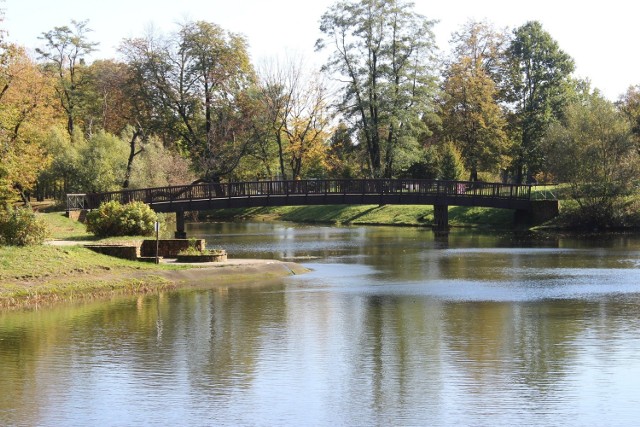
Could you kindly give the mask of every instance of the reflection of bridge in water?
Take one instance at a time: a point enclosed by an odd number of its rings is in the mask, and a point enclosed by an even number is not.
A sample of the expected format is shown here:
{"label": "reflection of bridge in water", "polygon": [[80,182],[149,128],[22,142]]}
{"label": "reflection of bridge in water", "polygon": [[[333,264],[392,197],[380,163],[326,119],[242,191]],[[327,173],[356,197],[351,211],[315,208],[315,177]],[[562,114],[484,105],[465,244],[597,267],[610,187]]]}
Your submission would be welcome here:
{"label": "reflection of bridge in water", "polygon": [[558,200],[532,200],[531,185],[457,181],[419,180],[409,179],[360,179],[354,180],[332,179],[326,180],[273,181],[217,183],[125,190],[113,192],[86,194],[71,194],[67,196],[68,211],[96,209],[102,202],[115,200],[124,203],[139,201],[146,203],[156,212],[175,212],[177,220],[176,237],[185,237],[184,211],[203,211],[230,208],[320,205],[434,205],[434,229],[445,231],[448,227],[448,206],[473,206],[515,210],[516,222],[520,224],[542,222],[556,215],[558,210]]}

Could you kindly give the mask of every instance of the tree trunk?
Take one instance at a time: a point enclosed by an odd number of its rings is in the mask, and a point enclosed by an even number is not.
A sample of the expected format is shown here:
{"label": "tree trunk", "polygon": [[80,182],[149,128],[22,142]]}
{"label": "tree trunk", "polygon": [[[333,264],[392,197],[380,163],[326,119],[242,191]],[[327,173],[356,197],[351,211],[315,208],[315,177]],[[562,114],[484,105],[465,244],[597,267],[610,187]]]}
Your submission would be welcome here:
{"label": "tree trunk", "polygon": [[135,157],[143,151],[143,148],[137,151],[136,150],[136,141],[142,133],[139,128],[133,133],[130,143],[130,149],[124,181],[122,185],[123,190],[129,187],[133,161]]}

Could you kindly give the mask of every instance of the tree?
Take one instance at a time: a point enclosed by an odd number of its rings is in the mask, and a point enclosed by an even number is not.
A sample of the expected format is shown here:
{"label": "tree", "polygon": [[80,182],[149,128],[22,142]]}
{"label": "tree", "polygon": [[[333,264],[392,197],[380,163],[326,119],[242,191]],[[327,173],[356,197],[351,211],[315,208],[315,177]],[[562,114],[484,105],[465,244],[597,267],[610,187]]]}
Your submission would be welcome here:
{"label": "tree", "polygon": [[442,153],[440,156],[440,178],[444,180],[460,180],[465,172],[461,154],[454,144],[448,142],[442,148]]}
{"label": "tree", "polygon": [[510,90],[508,96],[512,108],[511,129],[516,141],[513,164],[516,182],[522,182],[525,177],[529,180],[543,168],[543,156],[540,148],[540,144],[550,124],[559,118],[566,103],[570,75],[574,69],[574,63],[570,56],[561,50],[555,40],[544,30],[539,22],[532,21],[516,29],[507,52],[509,64],[508,83]]}
{"label": "tree", "polygon": [[573,103],[566,107],[562,121],[552,124],[544,140],[544,147],[548,154],[548,167],[557,179],[571,184],[572,198],[577,202],[581,212],[580,219],[588,226],[603,226],[619,225],[620,214],[619,208],[624,204],[624,197],[634,191],[636,179],[640,170],[640,157],[632,136],[630,123],[623,114],[617,110],[613,104],[605,99],[596,92],[590,95],[585,101]]}
{"label": "tree", "polygon": [[620,109],[630,122],[632,131],[640,148],[640,85],[638,85],[629,87],[626,93],[622,96],[618,102],[618,105]]}
{"label": "tree", "polygon": [[83,89],[83,100],[85,104],[84,118],[89,136],[96,130],[102,130],[115,135],[120,135],[137,121],[133,111],[134,107],[132,102],[134,93],[130,83],[131,79],[130,72],[127,64],[111,60],[97,60],[84,69],[85,79],[85,85]]}
{"label": "tree", "polygon": [[367,163],[366,154],[354,144],[352,132],[344,121],[340,121],[335,127],[329,141],[329,145],[326,159],[327,165],[327,172],[330,178],[348,179],[359,178]]}
{"label": "tree", "polygon": [[79,154],[79,159],[80,163],[77,166],[80,182],[83,187],[83,192],[95,192],[116,191],[120,189],[125,176],[126,171],[128,147],[126,142],[115,136],[102,131],[92,135],[84,144],[80,145]]}
{"label": "tree", "polygon": [[167,39],[150,35],[145,38],[126,40],[121,49],[130,65],[135,80],[147,98],[146,103],[153,106],[153,121],[157,133],[165,139],[173,140],[181,150],[188,154],[204,181],[217,181],[223,176],[230,174],[237,166],[242,156],[247,152],[250,139],[246,137],[247,114],[250,107],[247,91],[253,80],[253,70],[249,61],[246,43],[243,37],[225,31],[215,24],[199,21],[183,24],[178,32]]}
{"label": "tree", "polygon": [[404,166],[402,162],[411,162],[418,156],[421,148],[416,139],[418,134],[424,130],[422,116],[431,108],[429,104],[435,87],[435,80],[431,68],[435,45],[432,30],[433,23],[413,10],[413,3],[394,0],[346,0],[337,2],[322,16],[320,29],[325,36],[316,43],[316,50],[331,46],[332,51],[324,70],[337,75],[344,82],[342,103],[339,108],[346,119],[350,120],[367,154],[369,173],[372,177],[391,177]]}
{"label": "tree", "polygon": [[129,179],[129,186],[132,188],[162,187],[174,185],[182,185],[195,180],[195,176],[191,170],[189,162],[173,149],[165,147],[160,140],[154,137],[144,144],[144,148],[136,158],[137,160],[132,166]]}
{"label": "tree", "polygon": [[86,80],[83,72],[85,58],[94,51],[98,43],[90,42],[86,36],[92,31],[87,25],[89,21],[79,21],[71,20],[72,28],[65,26],[57,27],[43,34],[39,39],[46,40],[46,47],[42,49],[36,49],[41,58],[49,62],[51,71],[57,76],[58,84],[56,89],[61,106],[67,117],[67,130],[69,135],[73,135],[81,103],[81,92]]}
{"label": "tree", "polygon": [[265,123],[268,128],[266,137],[277,145],[278,165],[282,179],[300,179],[312,165],[317,168],[325,163],[329,137],[329,118],[327,94],[324,82],[320,75],[306,71],[302,59],[292,58],[281,64],[276,62],[264,67],[260,74],[260,96],[263,106],[262,111],[266,114]]}
{"label": "tree", "polygon": [[60,183],[65,193],[83,193],[107,191],[115,191],[121,188],[126,171],[128,147],[126,142],[115,136],[102,131],[96,132],[87,139],[80,133],[76,131],[71,139],[63,129],[57,128],[52,128],[45,144],[47,152],[52,160],[50,165],[41,175],[40,180]]}
{"label": "tree", "polygon": [[52,97],[52,86],[50,81],[27,55],[25,50],[15,45],[6,44],[0,68],[0,199],[10,198],[18,194],[26,204],[28,200],[28,194],[34,189],[38,174],[47,164],[47,158],[42,146],[47,127],[56,118],[49,107]]}
{"label": "tree", "polygon": [[508,139],[505,130],[507,124],[502,110],[498,102],[498,88],[494,78],[498,73],[505,36],[497,32],[486,23],[468,22],[461,31],[453,34],[454,50],[454,57],[447,67],[443,86],[444,100],[442,107],[442,122],[445,138],[453,141],[458,147],[466,167],[470,172],[470,180],[477,181],[479,170],[498,171],[505,162],[504,158],[508,147]]}

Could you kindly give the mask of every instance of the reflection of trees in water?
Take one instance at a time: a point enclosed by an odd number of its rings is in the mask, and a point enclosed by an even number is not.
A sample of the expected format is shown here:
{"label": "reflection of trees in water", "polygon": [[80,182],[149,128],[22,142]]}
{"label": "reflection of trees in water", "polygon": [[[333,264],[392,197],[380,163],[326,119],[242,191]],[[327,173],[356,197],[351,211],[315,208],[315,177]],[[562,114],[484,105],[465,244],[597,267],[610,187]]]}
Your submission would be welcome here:
{"label": "reflection of trees in water", "polygon": [[[403,417],[413,413],[416,408],[421,408],[425,417],[438,417],[443,397],[442,392],[445,375],[442,362],[442,343],[441,304],[436,302],[389,296],[372,296],[364,298],[367,308],[363,319],[364,331],[359,341],[356,365],[362,370],[346,377],[353,378],[367,377],[371,380],[370,396],[360,396],[358,405],[375,407],[380,414],[391,423],[396,422]],[[363,390],[353,389],[352,393],[358,395]]]}
{"label": "reflection of trees in water", "polygon": [[95,302],[69,306],[63,306],[22,312],[0,313],[0,390],[9,391],[0,393],[0,424],[38,424],[64,409],[64,404],[73,406],[73,402],[65,402],[67,392],[77,385],[91,384],[99,360],[109,363],[124,363],[122,341],[130,341],[132,330],[147,329],[145,316],[139,317],[135,304],[126,304]]}
{"label": "reflection of trees in water", "polygon": [[[276,284],[252,287],[206,290],[188,290],[104,303],[0,315],[0,390],[12,390],[0,395],[0,424],[37,424],[80,403],[73,398],[90,399],[110,387],[119,388],[118,378],[134,390],[157,396],[176,396],[177,400],[196,396],[203,407],[234,403],[227,411],[237,410],[244,401],[232,398],[250,389],[254,398],[263,398],[259,386],[287,385],[288,393],[307,392],[340,415],[362,407],[363,422],[398,418],[418,408],[424,416],[461,404],[449,401],[466,391],[480,401],[502,389],[530,393],[530,400],[543,399],[575,374],[585,340],[595,341],[589,349],[600,357],[602,366],[608,366],[607,349],[625,347],[621,341],[638,334],[637,313],[640,299],[632,296],[600,302],[557,300],[521,303],[505,302],[440,302],[427,297],[362,294]],[[296,394],[279,396],[280,401],[299,399]]]}
{"label": "reflection of trees in water", "polygon": [[[576,357],[573,341],[588,328],[590,322],[599,320],[592,309],[594,304],[578,301],[548,301],[550,302],[518,303],[476,302],[470,303],[449,303],[444,310],[445,339],[448,352],[455,357],[455,365],[464,370],[477,386],[476,393],[491,392],[501,388],[507,389],[519,384],[536,389],[551,389],[572,370]],[[496,384],[497,379],[503,384]]]}

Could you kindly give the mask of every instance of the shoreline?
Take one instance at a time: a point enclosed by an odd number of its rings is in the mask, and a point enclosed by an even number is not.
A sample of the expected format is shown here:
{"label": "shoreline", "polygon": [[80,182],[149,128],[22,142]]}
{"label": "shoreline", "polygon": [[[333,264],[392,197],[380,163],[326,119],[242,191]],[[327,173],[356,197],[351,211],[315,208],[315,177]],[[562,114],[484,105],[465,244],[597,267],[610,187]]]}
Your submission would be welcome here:
{"label": "shoreline", "polygon": [[50,280],[44,280],[39,283],[29,283],[21,281],[11,281],[0,283],[0,311],[19,309],[35,309],[56,304],[89,300],[106,299],[119,296],[147,294],[162,291],[195,288],[221,288],[231,286],[256,285],[311,271],[297,263],[283,261],[262,259],[231,259],[224,262],[194,264],[178,263],[173,260],[164,260],[162,264],[183,267],[179,269],[153,269],[104,272],[99,274],[94,273],[89,275],[80,273]]}

